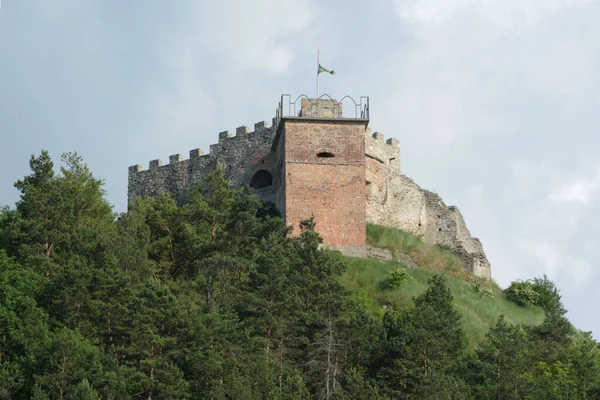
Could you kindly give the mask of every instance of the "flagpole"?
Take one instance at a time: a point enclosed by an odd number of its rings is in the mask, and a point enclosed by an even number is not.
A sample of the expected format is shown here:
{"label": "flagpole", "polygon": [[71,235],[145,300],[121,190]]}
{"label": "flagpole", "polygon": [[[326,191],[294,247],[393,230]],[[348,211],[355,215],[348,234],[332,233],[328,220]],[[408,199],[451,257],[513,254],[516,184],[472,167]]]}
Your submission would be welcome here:
{"label": "flagpole", "polygon": [[319,69],[320,63],[319,56],[320,51],[318,49],[317,60],[317,80],[316,95],[316,99],[320,98],[319,97]]}

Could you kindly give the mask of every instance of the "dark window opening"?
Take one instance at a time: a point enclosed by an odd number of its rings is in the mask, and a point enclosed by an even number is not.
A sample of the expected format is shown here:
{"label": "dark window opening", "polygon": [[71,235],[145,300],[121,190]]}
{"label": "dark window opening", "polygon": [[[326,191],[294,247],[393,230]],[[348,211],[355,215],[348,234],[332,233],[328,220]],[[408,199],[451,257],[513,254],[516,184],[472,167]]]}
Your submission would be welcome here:
{"label": "dark window opening", "polygon": [[260,170],[255,173],[251,180],[250,185],[252,188],[257,189],[272,186],[273,182],[273,178],[271,173],[266,170]]}
{"label": "dark window opening", "polygon": [[317,152],[317,157],[324,158],[331,158],[335,157],[333,153],[327,152],[319,152],[318,154]]}

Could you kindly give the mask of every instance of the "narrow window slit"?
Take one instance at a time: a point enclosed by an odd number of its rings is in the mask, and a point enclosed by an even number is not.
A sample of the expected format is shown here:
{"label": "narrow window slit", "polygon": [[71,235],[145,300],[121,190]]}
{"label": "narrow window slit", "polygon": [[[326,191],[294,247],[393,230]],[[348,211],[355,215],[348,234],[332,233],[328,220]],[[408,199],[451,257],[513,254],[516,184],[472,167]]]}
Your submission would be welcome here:
{"label": "narrow window slit", "polygon": [[322,158],[331,158],[335,157],[333,153],[329,152],[319,152],[318,154],[317,152],[317,157]]}

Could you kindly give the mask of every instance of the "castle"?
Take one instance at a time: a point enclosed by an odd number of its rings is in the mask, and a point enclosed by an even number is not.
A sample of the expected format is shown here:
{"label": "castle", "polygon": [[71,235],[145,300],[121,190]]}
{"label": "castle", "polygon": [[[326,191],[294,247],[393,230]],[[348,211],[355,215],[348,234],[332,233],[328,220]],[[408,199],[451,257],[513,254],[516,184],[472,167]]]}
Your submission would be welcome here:
{"label": "castle", "polygon": [[204,155],[200,149],[191,150],[186,161],[181,154],[171,155],[167,166],[159,160],[150,161],[148,171],[137,165],[129,167],[128,200],[130,204],[138,197],[154,197],[167,192],[180,204],[186,203],[188,189],[220,165],[233,187],[251,186],[261,200],[274,203],[288,225],[294,226],[292,234],[298,234],[299,222],[314,215],[317,229],[329,247],[355,252],[366,247],[366,222],[400,228],[420,236],[428,243],[444,245],[461,258],[468,270],[477,276],[491,278],[490,266],[479,240],[472,237],[459,210],[454,206],[446,206],[437,194],[423,189],[400,171],[400,146],[396,139],[385,140],[383,134],[376,132],[372,134],[369,127],[369,98],[361,97],[358,102],[347,96],[338,101],[325,95],[315,100],[302,95],[292,102],[289,95],[283,95],[270,127],[265,121],[256,123],[252,132],[247,126],[237,127],[235,137],[228,131],[219,133],[218,143],[210,146],[209,154]]}

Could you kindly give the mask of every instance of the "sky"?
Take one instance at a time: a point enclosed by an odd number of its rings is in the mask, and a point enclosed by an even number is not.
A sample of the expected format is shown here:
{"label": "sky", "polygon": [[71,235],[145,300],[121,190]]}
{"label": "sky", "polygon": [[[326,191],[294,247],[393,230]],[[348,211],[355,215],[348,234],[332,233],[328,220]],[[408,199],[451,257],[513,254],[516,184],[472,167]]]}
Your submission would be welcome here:
{"label": "sky", "polygon": [[29,157],[47,148],[58,166],[63,152],[78,151],[97,177],[104,179],[108,199],[117,211],[126,211],[127,167],[159,158],[168,163],[169,155],[200,147],[206,152],[221,131],[272,119],[282,93],[314,95],[317,48],[323,65],[335,70],[337,75],[321,74],[320,90],[336,98],[370,96],[370,128],[401,141],[401,171],[461,210],[472,234],[480,238],[492,266],[492,277],[504,288],[514,281],[547,275],[560,288],[569,317],[576,327],[600,337],[600,320],[595,316],[600,300],[600,245],[600,136],[600,0],[381,0],[376,2],[296,0],[215,1],[91,0],[0,0],[0,205],[13,205],[19,196],[12,183],[29,173]]}

